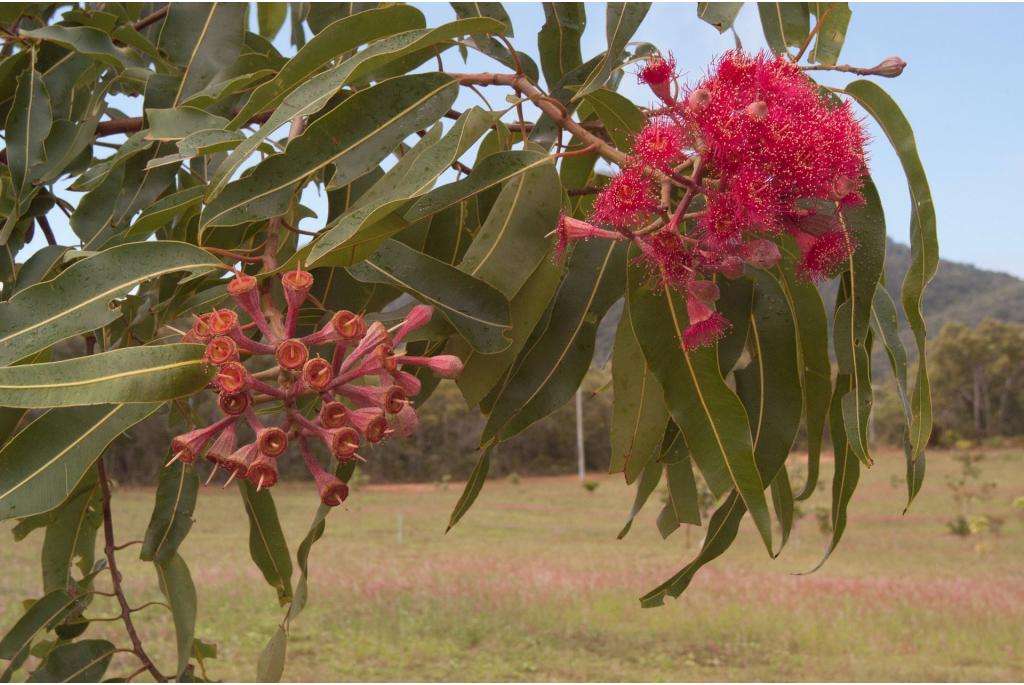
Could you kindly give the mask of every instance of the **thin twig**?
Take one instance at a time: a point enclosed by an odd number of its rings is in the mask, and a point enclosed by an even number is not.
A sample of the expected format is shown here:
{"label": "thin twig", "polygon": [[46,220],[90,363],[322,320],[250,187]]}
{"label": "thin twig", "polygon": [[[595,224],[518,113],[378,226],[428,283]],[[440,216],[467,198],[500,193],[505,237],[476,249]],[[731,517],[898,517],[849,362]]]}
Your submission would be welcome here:
{"label": "thin twig", "polygon": [[802,57],[809,46],[811,42],[818,33],[826,18],[831,12],[834,6],[830,6],[824,11],[818,19],[801,46],[796,56],[792,58],[794,63],[799,62]]}
{"label": "thin twig", "polygon": [[164,18],[167,14],[169,9],[169,5],[165,5],[160,9],[133,23],[133,28],[138,31]]}
{"label": "thin twig", "polygon": [[46,216],[42,215],[37,217],[36,221],[39,226],[49,245],[53,246],[57,244],[54,234]]}

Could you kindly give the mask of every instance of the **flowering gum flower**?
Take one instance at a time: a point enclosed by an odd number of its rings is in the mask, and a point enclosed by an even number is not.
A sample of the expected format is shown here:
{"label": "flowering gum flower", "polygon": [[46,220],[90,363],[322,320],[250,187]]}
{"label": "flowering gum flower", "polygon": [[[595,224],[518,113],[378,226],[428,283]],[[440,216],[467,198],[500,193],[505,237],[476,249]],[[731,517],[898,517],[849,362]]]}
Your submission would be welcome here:
{"label": "flowering gum flower", "polygon": [[324,428],[331,429],[335,429],[340,428],[348,422],[348,410],[341,402],[333,401],[323,401],[319,415],[320,422]]}
{"label": "flowering gum flower", "polygon": [[642,169],[630,167],[617,174],[612,180],[596,197],[590,221],[608,224],[615,227],[622,228],[634,225],[660,210],[658,197],[655,192],[652,180]]}
{"label": "flowering gum flower", "polygon": [[330,363],[324,359],[317,357],[308,360],[303,366],[302,371],[302,379],[306,386],[314,390],[319,391],[325,390],[328,386],[333,378],[333,371]]}
{"label": "flowering gum flower", "polygon": [[381,442],[387,434],[388,426],[382,410],[372,407],[366,407],[353,410],[349,412],[349,419],[353,427],[371,443]]}
{"label": "flowering gum flower", "polygon": [[313,277],[311,273],[297,268],[296,270],[287,272],[281,277],[281,282],[285,295],[286,301],[289,307],[300,307],[308,295],[314,283]]}
{"label": "flowering gum flower", "polygon": [[286,451],[288,446],[288,438],[286,433],[282,429],[275,427],[268,427],[257,431],[256,445],[261,453],[273,458],[278,457]]}
{"label": "flowering gum flower", "polygon": [[710,308],[707,304],[696,298],[687,298],[687,307],[689,324],[684,333],[683,345],[687,351],[693,351],[699,348],[712,345],[721,339],[731,324],[724,316]]}
{"label": "flowering gum flower", "polygon": [[244,414],[250,405],[251,399],[248,393],[243,392],[234,394],[221,392],[218,398],[218,406],[224,414],[232,416],[238,416]]}
{"label": "flowering gum flower", "polygon": [[657,55],[648,58],[641,69],[637,73],[638,82],[647,85],[658,98],[667,104],[672,104],[674,100],[670,88],[677,77],[675,57],[670,53],[667,58]]}
{"label": "flowering gum flower", "polygon": [[249,376],[247,371],[241,363],[234,361],[224,363],[220,366],[215,381],[216,385],[223,393],[234,394],[240,393],[247,389],[249,382]]}
{"label": "flowering gum flower", "polygon": [[397,345],[410,333],[415,331],[425,326],[430,322],[433,312],[433,308],[426,305],[415,305],[408,313],[393,337],[393,343]]}
{"label": "flowering gum flower", "polygon": [[325,505],[330,506],[338,506],[343,503],[348,496],[349,492],[349,488],[344,482],[321,468],[313,472],[314,479],[321,502]]}
{"label": "flowering gum flower", "polygon": [[279,365],[283,368],[294,371],[302,368],[308,358],[308,348],[300,340],[294,339],[290,339],[280,342],[276,349],[275,355]]}
{"label": "flowering gum flower", "polygon": [[211,330],[214,335],[228,335],[239,326],[238,315],[233,311],[229,309],[218,309],[210,314],[208,320]]}
{"label": "flowering gum flower", "polygon": [[643,239],[640,245],[642,251],[638,260],[657,281],[659,287],[671,287],[683,290],[692,276],[696,257],[690,244],[675,230],[663,229]]}
{"label": "flowering gum flower", "polygon": [[194,321],[192,326],[183,338],[182,342],[207,342],[213,335],[209,321],[210,313],[194,315]]}
{"label": "flowering gum flower", "polygon": [[811,281],[820,281],[832,277],[847,264],[855,248],[855,243],[846,231],[838,228],[818,236],[813,236],[800,232],[794,235],[803,255],[797,265],[797,273],[801,278]]}
{"label": "flowering gum flower", "polygon": [[684,148],[687,141],[685,132],[679,124],[668,118],[656,118],[650,120],[636,136],[633,143],[631,158],[633,163],[652,167],[667,173],[671,171],[674,166],[685,160],[686,156]]}
{"label": "flowering gum flower", "polygon": [[222,335],[218,335],[210,340],[206,347],[205,356],[206,361],[210,363],[218,366],[229,361],[237,361],[239,357],[238,348],[237,344],[229,337]]}

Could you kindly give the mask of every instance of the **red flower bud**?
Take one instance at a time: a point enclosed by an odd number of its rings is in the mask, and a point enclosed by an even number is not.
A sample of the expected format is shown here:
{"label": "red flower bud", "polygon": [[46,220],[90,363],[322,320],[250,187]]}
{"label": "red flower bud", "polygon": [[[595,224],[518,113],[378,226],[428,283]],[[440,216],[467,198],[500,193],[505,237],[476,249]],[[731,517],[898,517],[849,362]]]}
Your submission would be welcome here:
{"label": "red flower bud", "polygon": [[892,56],[887,58],[870,70],[872,74],[884,77],[891,78],[900,76],[908,64],[904,60],[897,56]]}
{"label": "red flower bud", "polygon": [[239,357],[238,348],[237,344],[230,338],[223,335],[218,335],[211,340],[207,345],[205,354],[205,358],[208,362],[218,366],[229,361],[237,361]]}
{"label": "red flower bud", "polygon": [[430,322],[433,312],[433,308],[426,305],[416,305],[409,311],[393,338],[394,345],[398,345],[408,334],[425,326]]}
{"label": "red flower bud", "polygon": [[306,386],[318,392],[327,388],[333,378],[333,373],[331,363],[320,357],[307,360],[303,366],[302,373],[302,377]]}
{"label": "red flower bud", "polygon": [[416,433],[419,423],[418,415],[413,406],[409,404],[405,404],[399,412],[393,416],[393,426],[399,436],[404,437],[411,437]]}
{"label": "red flower bud", "polygon": [[277,458],[287,450],[288,444],[288,436],[282,429],[275,427],[267,427],[257,431],[256,443],[257,447],[262,454],[272,458]]}
{"label": "red flower bud", "polygon": [[279,343],[276,349],[275,355],[280,367],[290,370],[298,370],[304,365],[308,358],[308,348],[300,341],[296,339],[290,339]]}
{"label": "red flower bud", "polygon": [[687,99],[687,105],[692,112],[701,112],[711,103],[711,95],[709,91],[703,88],[698,88],[691,92]]}
{"label": "red flower bud", "polygon": [[746,107],[746,114],[752,119],[756,121],[762,121],[768,117],[768,106],[764,101],[759,100],[751,103]]}
{"label": "red flower bud", "polygon": [[399,370],[391,374],[394,381],[404,392],[407,397],[414,397],[419,394],[421,387],[421,381],[414,375],[402,370]]}
{"label": "red flower bud", "polygon": [[455,378],[459,376],[463,369],[463,363],[457,356],[451,355],[439,355],[432,357],[408,356],[403,355],[397,358],[397,362],[401,364],[424,366],[428,368],[441,378]]}
{"label": "red flower bud", "polygon": [[769,269],[775,266],[781,260],[781,255],[778,246],[772,241],[764,239],[756,239],[750,241],[746,244],[747,252],[747,262],[756,268],[765,269]]}
{"label": "red flower bud", "polygon": [[694,298],[696,298],[705,303],[711,303],[717,301],[720,296],[720,291],[714,281],[698,279],[693,279],[688,282],[687,287],[688,294]]}
{"label": "red flower bud", "polygon": [[727,278],[734,280],[740,278],[743,274],[743,260],[735,256],[731,255],[724,258],[718,268],[718,272],[722,274]]}

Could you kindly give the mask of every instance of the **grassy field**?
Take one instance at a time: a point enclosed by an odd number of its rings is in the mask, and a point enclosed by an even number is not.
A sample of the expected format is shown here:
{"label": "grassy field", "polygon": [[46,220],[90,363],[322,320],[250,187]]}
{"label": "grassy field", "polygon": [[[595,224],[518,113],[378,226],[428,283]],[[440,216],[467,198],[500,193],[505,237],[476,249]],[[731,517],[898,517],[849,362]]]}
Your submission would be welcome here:
{"label": "grassy field", "polygon": [[[461,486],[369,487],[353,493],[345,510],[332,513],[326,534],[311,554],[311,603],[292,628],[285,680],[1024,680],[1024,517],[1009,504],[1024,492],[1024,453],[992,453],[982,465],[983,479],[998,482],[994,497],[977,510],[1007,517],[1000,535],[987,538],[982,546],[946,533],[945,523],[956,510],[944,478],[958,467],[947,454],[930,454],[928,481],[912,512],[902,517],[902,455],[885,452],[862,478],[843,543],[823,569],[810,576],[791,575],[814,566],[826,543],[813,510],[827,505],[826,486],[809,501],[781,558],[770,561],[747,521],[734,548],[700,574],[683,598],[658,609],[639,609],[637,597],[683,565],[696,551],[702,531],[678,531],[663,542],[652,524],[660,506],[657,493],[624,541],[615,540],[633,495],[617,478],[605,477],[593,493],[571,478],[489,482],[469,515],[446,537],[442,531]],[[201,491],[196,524],[181,551],[192,569],[201,602],[197,636],[219,641],[220,659],[209,663],[211,679],[253,680],[257,655],[282,615],[276,599],[248,557],[246,517],[236,492],[207,488]],[[39,535],[17,545],[6,542],[0,584],[0,620],[5,630],[17,617],[19,600],[39,593]],[[317,501],[312,487],[295,484],[276,487],[274,495],[293,549],[307,528]],[[116,493],[114,515],[120,541],[141,537],[151,510],[151,490],[125,489]],[[165,610],[156,606],[137,614],[143,637],[158,662],[174,668],[173,628]],[[120,552],[131,603],[159,599],[153,567],[135,559],[136,547]],[[88,634],[124,640],[113,624],[97,623]],[[100,599],[89,610],[95,616],[113,614],[112,600]],[[108,677],[135,669],[126,656],[108,670]]]}

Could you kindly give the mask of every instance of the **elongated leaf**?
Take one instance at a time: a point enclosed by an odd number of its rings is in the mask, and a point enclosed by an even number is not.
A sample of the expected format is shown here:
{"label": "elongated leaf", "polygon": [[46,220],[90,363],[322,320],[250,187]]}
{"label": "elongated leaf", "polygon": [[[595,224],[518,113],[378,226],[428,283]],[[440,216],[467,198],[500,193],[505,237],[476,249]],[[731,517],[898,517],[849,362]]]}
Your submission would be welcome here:
{"label": "elongated leaf", "polygon": [[191,529],[198,494],[199,480],[196,470],[181,462],[177,462],[170,467],[161,470],[151,518],[145,534],[140,554],[142,560],[155,562],[159,565],[171,563],[172,558],[176,555],[178,547]]}
{"label": "elongated leaf", "polygon": [[31,38],[47,41],[88,56],[116,69],[121,70],[129,66],[129,62],[124,52],[116,47],[107,33],[95,28],[83,26],[70,27],[57,25],[52,25],[33,30],[22,31],[21,35]]}
{"label": "elongated leaf", "polygon": [[18,292],[8,302],[0,304],[0,364],[8,364],[71,336],[101,327],[120,317],[120,312],[109,303],[124,296],[139,283],[175,272],[199,273],[222,267],[221,262],[202,249],[183,243],[167,241],[124,244],[77,262],[53,279]]}
{"label": "elongated leaf", "polygon": [[609,2],[606,8],[606,25],[607,49],[581,87],[573,97],[575,101],[605,85],[615,69],[619,67],[626,47],[648,12],[651,3],[635,2]]}
{"label": "elongated leaf", "polygon": [[720,494],[725,489],[735,486],[750,510],[766,548],[772,552],[772,534],[764,483],[759,475],[753,449],[751,430],[741,401],[722,379],[715,350],[711,347],[688,352],[683,345],[683,331],[688,324],[685,306],[674,292],[654,293],[642,285],[646,277],[641,268],[635,265],[629,269],[629,297],[633,328],[647,361],[664,389],[666,404],[673,419],[683,433],[694,460],[699,466],[713,493]]}
{"label": "elongated leaf", "polygon": [[146,110],[146,115],[149,126],[146,136],[147,139],[160,141],[179,140],[197,132],[210,129],[223,129],[228,123],[227,119],[204,111],[198,108],[189,106],[174,108],[151,108]]}
{"label": "elongated leaf", "polygon": [[278,626],[270,640],[261,653],[257,665],[257,682],[280,682],[283,673],[287,649],[287,633],[283,626]]}
{"label": "elongated leaf", "polygon": [[[514,58],[505,45],[492,37],[480,34],[471,35],[472,44],[485,54],[511,69],[516,69],[518,59],[518,68],[523,73],[534,83],[539,82],[539,72],[537,66],[531,57],[523,52],[518,52]],[[461,18],[488,17],[500,21],[504,28],[499,35],[514,36],[513,28],[510,17],[500,3],[494,2],[450,2],[457,16]]]}
{"label": "elongated leaf", "polygon": [[489,470],[491,445],[483,448],[480,455],[452,512],[445,532],[450,531],[461,519],[471,507],[477,498],[486,480]]}
{"label": "elongated leaf", "polygon": [[605,88],[601,88],[591,93],[584,98],[584,102],[592,108],[598,116],[605,127],[614,144],[621,149],[631,149],[635,135],[644,127],[645,119],[638,107],[625,97]]}
{"label": "elongated leaf", "polygon": [[[31,183],[34,179],[31,168],[44,160],[44,143],[52,124],[49,96],[41,77],[35,70],[35,51],[31,51],[30,67],[18,79],[18,84],[4,130],[8,162],[14,194],[21,206],[25,206],[24,200],[29,196]],[[6,243],[9,231],[0,235],[0,244]]]}
{"label": "elongated leaf", "polygon": [[560,81],[566,73],[580,66],[583,62],[580,44],[586,25],[586,12],[584,3],[570,2],[543,2],[545,21],[538,34],[538,46],[543,74],[549,89]]}
{"label": "elongated leaf", "polygon": [[347,185],[337,175],[344,175],[349,182],[370,171],[408,135],[434,122],[450,109],[458,92],[457,82],[447,75],[432,73],[397,77],[356,93],[309,126],[303,134],[290,143],[285,153],[271,157],[257,166],[252,174],[228,185],[203,211],[201,226],[233,225],[284,213],[291,199],[290,194],[282,194],[305,177],[330,164],[336,165],[336,184]]}
{"label": "elongated leaf", "polygon": [[260,35],[268,40],[272,40],[277,34],[283,25],[287,15],[287,8],[288,4],[284,2],[262,2],[257,5],[258,26]]}
{"label": "elongated leaf", "polygon": [[[240,128],[253,116],[262,112],[272,110],[310,75],[336,57],[369,42],[395,34],[425,27],[421,11],[409,6],[394,6],[359,12],[332,23],[312,37],[280,70],[274,78],[256,89],[229,125],[233,129]],[[261,11],[267,4],[262,2],[259,6]]]}
{"label": "elongated leaf", "polygon": [[160,346],[127,348],[78,359],[0,368],[0,406],[35,408],[65,407],[117,403],[145,403],[160,402],[192,394],[206,385],[214,372],[203,360],[204,346],[191,344],[173,344]]}
{"label": "elongated leaf", "polygon": [[554,299],[547,326],[523,352],[506,384],[500,389],[481,437],[481,443],[508,439],[557,409],[573,396],[589,367],[594,351],[597,326],[611,304],[621,296],[624,285],[624,246],[619,242],[599,243],[577,243],[569,260],[568,271]]}
{"label": "elongated leaf", "polygon": [[558,221],[561,195],[558,175],[553,165],[542,165],[509,181],[502,190],[460,264],[459,269],[491,285],[510,299],[518,292],[548,251],[548,245],[543,236],[555,227]]}
{"label": "elongated leaf", "polygon": [[55,409],[48,411],[27,426],[0,450],[0,520],[23,517],[47,511],[59,506],[72,491],[95,461],[117,436],[155,411],[160,404],[132,404],[128,405],[104,405]]}
{"label": "elongated leaf", "polygon": [[788,472],[783,464],[771,483],[770,488],[774,510],[780,527],[781,537],[779,552],[784,548],[790,536],[794,521],[794,499]]}
{"label": "elongated leaf", "polygon": [[92,569],[95,558],[95,544],[96,534],[101,523],[99,483],[94,477],[85,482],[91,483],[57,510],[55,519],[47,525],[42,550],[42,571],[44,592],[67,588],[71,577],[71,570],[74,560],[78,559],[77,565],[83,576]]}
{"label": "elongated leaf", "polygon": [[628,534],[635,518],[643,508],[650,496],[657,487],[662,477],[663,467],[660,463],[652,460],[645,465],[640,478],[637,484],[637,488],[633,504],[626,522],[616,537],[621,540]]}
{"label": "elongated leaf", "polygon": [[932,429],[932,409],[925,351],[926,327],[921,308],[925,288],[934,276],[938,266],[938,247],[936,231],[936,217],[929,186],[909,122],[889,95],[876,84],[862,80],[849,85],[845,91],[857,100],[879,123],[895,149],[906,174],[911,197],[911,225],[910,229],[911,263],[903,282],[901,294],[902,305],[915,338],[918,354],[917,376],[911,396],[913,413],[910,431],[911,462],[923,453]]}
{"label": "elongated leaf", "polygon": [[26,649],[41,631],[50,630],[75,608],[77,602],[63,588],[47,594],[33,604],[19,619],[0,641],[0,659],[12,660]]}
{"label": "elongated leaf", "polygon": [[723,553],[735,539],[741,519],[746,510],[742,498],[734,490],[712,515],[701,550],[696,558],[672,577],[640,598],[641,607],[653,607],[663,605],[666,594],[676,598],[687,588],[698,570],[706,564]]}
{"label": "elongated leaf", "polygon": [[665,406],[662,387],[647,364],[634,332],[627,302],[617,329],[612,360],[614,400],[610,432],[611,450],[609,473],[625,471],[627,483],[631,483],[643,470],[661,444],[663,431],[668,419],[668,411]]}
{"label": "elongated leaf", "polygon": [[218,196],[234,173],[268,136],[295,117],[311,114],[323,108],[343,85],[394,61],[446,42],[455,37],[478,31],[488,32],[500,28],[501,23],[487,17],[452,22],[436,28],[405,32],[377,42],[337,66],[307,80],[286,96],[268,120],[221,163],[211,180],[206,197],[208,202]]}
{"label": "elongated leaf", "polygon": [[[665,465],[666,478],[668,483],[669,502],[667,504],[673,512],[673,519],[680,524],[700,525],[701,522],[696,481],[691,460],[687,454],[684,459]],[[679,441],[682,452],[685,452],[685,446]]]}
{"label": "elongated leaf", "polygon": [[205,187],[198,185],[171,194],[163,198],[144,210],[134,222],[129,230],[125,235],[126,238],[139,238],[147,236],[169,223],[175,218],[200,205]]}
{"label": "elongated leaf", "polygon": [[177,106],[191,95],[201,90],[212,82],[220,71],[233,65],[241,53],[245,35],[245,20],[247,7],[241,3],[217,2],[171,6],[167,16],[162,22],[158,46],[175,63],[184,66],[184,71],[172,104]]}
{"label": "elongated leaf", "polygon": [[814,46],[808,54],[809,61],[827,65],[836,65],[845,40],[847,30],[852,14],[847,2],[830,2],[820,3],[807,3],[811,11],[820,23]]}
{"label": "elongated leaf", "polygon": [[37,670],[32,673],[28,682],[60,683],[69,682],[100,682],[116,650],[116,646],[107,640],[90,639],[67,644],[59,645],[50,652]]}
{"label": "elongated leaf", "polygon": [[772,51],[778,54],[787,53],[787,47],[799,47],[805,40],[810,30],[810,24],[809,15],[806,3],[772,2],[758,2],[758,9],[765,38]]}
{"label": "elongated leaf", "polygon": [[486,353],[499,352],[508,347],[510,342],[504,334],[511,326],[510,306],[507,300],[500,292],[489,285],[449,265],[427,256],[397,241],[391,240],[386,242],[367,260],[349,269],[349,273],[361,282],[393,285],[436,307],[438,312],[476,349]]}
{"label": "elongated leaf", "polygon": [[719,33],[723,33],[732,27],[733,23],[743,4],[742,2],[697,2],[697,14],[699,18],[717,29]]}
{"label": "elongated leaf", "polygon": [[274,502],[269,490],[256,491],[256,487],[246,481],[240,481],[239,486],[250,527],[249,545],[252,558],[268,583],[276,590],[280,604],[283,606],[292,600],[292,589],[291,578],[293,569],[285,538],[280,523]]}
{"label": "elongated leaf", "polygon": [[156,563],[155,567],[158,577],[160,589],[171,608],[175,631],[178,657],[176,674],[183,673],[188,664],[192,650],[197,612],[197,599],[196,590],[187,565],[180,555],[174,553],[164,564]]}

